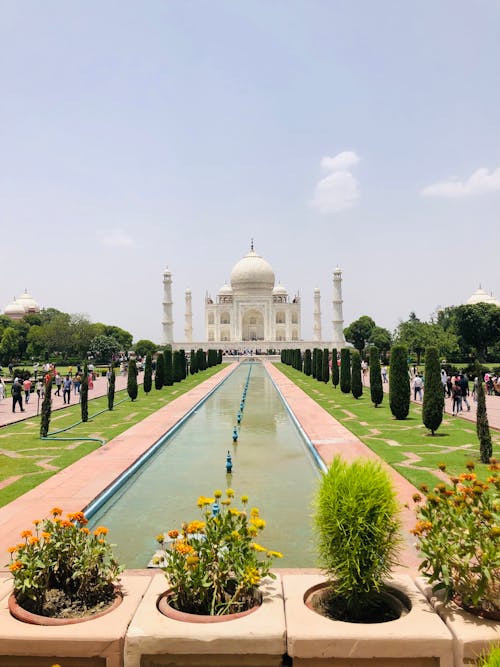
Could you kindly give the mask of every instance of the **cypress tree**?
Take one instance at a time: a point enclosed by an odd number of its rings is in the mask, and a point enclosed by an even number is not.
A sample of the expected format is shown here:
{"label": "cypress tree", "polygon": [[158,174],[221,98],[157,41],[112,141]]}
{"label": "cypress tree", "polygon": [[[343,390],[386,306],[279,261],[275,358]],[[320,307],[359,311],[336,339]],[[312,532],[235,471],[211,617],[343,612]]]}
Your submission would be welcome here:
{"label": "cypress tree", "polygon": [[480,445],[480,459],[482,463],[489,463],[490,459],[492,456],[492,443],[487,414],[485,394],[481,368],[478,363],[476,364],[477,380],[477,401],[476,424],[476,429]]}
{"label": "cypress tree", "polygon": [[128,368],[127,388],[127,392],[132,402],[136,399],[138,394],[137,372],[136,359],[129,359]]}
{"label": "cypress tree", "polygon": [[107,395],[108,405],[108,410],[112,411],[114,406],[115,388],[115,380],[116,378],[114,369],[111,366],[108,387]]}
{"label": "cypress tree", "polygon": [[351,391],[353,396],[357,399],[362,396],[363,390],[361,374],[361,358],[358,350],[353,350],[352,354],[351,375]]}
{"label": "cypress tree", "polygon": [[339,370],[337,356],[337,349],[333,347],[332,352],[332,383],[335,388],[338,386],[339,382]]}
{"label": "cypress tree", "polygon": [[323,354],[321,349],[317,349],[316,362],[316,380],[320,382],[323,380]]}
{"label": "cypress tree", "polygon": [[301,372],[302,372],[303,366],[303,362],[301,350],[298,347],[296,350],[296,369]]}
{"label": "cypress tree", "polygon": [[173,359],[172,350],[169,348],[163,352],[163,386],[172,386],[174,381],[173,378],[173,364],[172,357]]}
{"label": "cypress tree", "polygon": [[81,419],[83,423],[88,421],[88,367],[85,362],[83,372],[81,385],[80,390]]}
{"label": "cypress tree", "polygon": [[305,350],[304,359],[304,364],[303,371],[305,375],[310,376],[311,374],[311,352],[310,348]]}
{"label": "cypress tree", "polygon": [[206,356],[204,350],[201,348],[199,348],[196,353],[197,359],[197,366],[198,370],[202,371],[206,369]]}
{"label": "cypress tree", "polygon": [[51,402],[52,382],[53,380],[51,375],[46,383],[44,379],[45,391],[44,398],[42,403],[41,414],[40,437],[45,438],[48,434],[50,424],[51,412]]}
{"label": "cypress tree", "polygon": [[343,393],[350,393],[351,389],[351,379],[350,356],[350,350],[347,348],[342,348],[341,351],[340,381],[340,388]]}
{"label": "cypress tree", "polygon": [[330,376],[329,365],[329,351],[327,348],[323,349],[322,360],[322,376],[323,382],[328,383],[329,381]]}
{"label": "cypress tree", "polygon": [[391,413],[398,420],[405,420],[409,413],[410,401],[410,385],[408,371],[408,362],[407,364],[408,352],[407,347],[403,345],[396,345],[391,348],[390,365],[389,400]]}
{"label": "cypress tree", "polygon": [[379,349],[375,346],[371,346],[369,350],[369,361],[370,383],[370,392],[371,400],[375,407],[381,404],[383,400],[383,388],[381,375],[380,356]]}
{"label": "cypress tree", "polygon": [[187,376],[187,364],[185,351],[186,350],[183,349],[179,350],[179,367],[181,374],[181,380],[185,379]]}
{"label": "cypress tree", "polygon": [[316,376],[316,369],[317,361],[316,363],[317,353],[317,348],[313,348],[312,355],[311,374],[311,375],[315,380]]}
{"label": "cypress tree", "polygon": [[190,371],[191,375],[192,375],[198,372],[198,370],[196,362],[196,357],[195,350],[191,348],[190,355]]}
{"label": "cypress tree", "polygon": [[218,364],[222,364],[223,358],[223,353],[222,349],[219,349],[218,352]]}
{"label": "cypress tree", "polygon": [[173,352],[173,378],[174,382],[181,382],[182,378],[181,358],[178,350]]}
{"label": "cypress tree", "polygon": [[152,359],[150,354],[146,355],[145,365],[143,385],[143,389],[146,394],[150,392],[152,387]]}
{"label": "cypress tree", "polygon": [[434,347],[427,347],[425,354],[425,382],[422,412],[422,420],[424,425],[430,430],[432,436],[442,423],[444,404],[444,394],[441,379],[441,374],[438,349]]}
{"label": "cypress tree", "polygon": [[[154,376],[155,388],[157,390],[161,390],[165,383],[165,365],[164,354],[160,352],[157,356],[156,363],[155,378]],[[165,354],[168,354],[169,351],[165,351]]]}

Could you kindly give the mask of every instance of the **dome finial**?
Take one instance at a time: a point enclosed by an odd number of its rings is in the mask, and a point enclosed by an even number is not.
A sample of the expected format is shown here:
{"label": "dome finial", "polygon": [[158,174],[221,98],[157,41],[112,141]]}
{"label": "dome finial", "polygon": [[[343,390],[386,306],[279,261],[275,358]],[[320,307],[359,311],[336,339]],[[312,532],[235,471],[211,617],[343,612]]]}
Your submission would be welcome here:
{"label": "dome finial", "polygon": [[252,236],[251,241],[251,250],[253,253],[254,249],[254,240]]}

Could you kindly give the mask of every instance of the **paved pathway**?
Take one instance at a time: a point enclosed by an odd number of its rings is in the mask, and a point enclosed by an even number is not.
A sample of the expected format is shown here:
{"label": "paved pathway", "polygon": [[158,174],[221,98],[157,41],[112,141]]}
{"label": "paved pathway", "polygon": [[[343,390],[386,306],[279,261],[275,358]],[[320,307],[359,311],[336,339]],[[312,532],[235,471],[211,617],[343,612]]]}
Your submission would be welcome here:
{"label": "paved pathway", "polygon": [[[16,406],[16,412],[12,413],[12,399],[10,393],[11,385],[10,383],[6,385],[7,394],[4,400],[0,402],[0,427],[26,419],[32,418],[41,412],[42,400],[38,401],[38,397],[35,391],[31,394],[29,403],[25,403],[23,391],[23,404],[24,412],[20,412],[18,406]],[[107,377],[97,377],[93,384],[93,389],[89,391],[89,401],[93,399],[107,394]],[[55,395],[53,386],[52,395],[52,411],[67,408],[63,401],[63,394],[61,389],[60,396]],[[117,375],[116,376],[115,391],[119,391],[127,387],[127,376]],[[72,389],[70,400],[72,405],[79,402],[79,395],[74,393]],[[142,375],[138,375],[138,381],[142,383]]]}

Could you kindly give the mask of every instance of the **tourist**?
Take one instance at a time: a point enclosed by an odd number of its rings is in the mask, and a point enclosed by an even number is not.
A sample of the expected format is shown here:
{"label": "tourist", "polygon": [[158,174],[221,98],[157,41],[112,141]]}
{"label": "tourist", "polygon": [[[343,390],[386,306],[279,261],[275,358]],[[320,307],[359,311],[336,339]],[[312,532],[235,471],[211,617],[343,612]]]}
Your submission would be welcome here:
{"label": "tourist", "polygon": [[[382,377],[383,383],[387,383],[388,382],[387,375],[387,367],[384,365],[381,370]],[[340,359],[339,361],[339,366],[340,364]]]}
{"label": "tourist", "polygon": [[79,372],[78,371],[73,381],[74,393],[75,395],[80,393],[81,381],[81,376]]}
{"label": "tourist", "polygon": [[0,402],[2,402],[5,397],[6,393],[6,387],[4,382],[2,378],[0,376]]}
{"label": "tourist", "polygon": [[445,369],[442,369],[441,372],[441,381],[444,395],[446,396],[447,392],[447,381],[448,377]]}
{"label": "tourist", "polygon": [[43,387],[43,383],[40,381],[42,380],[38,380],[36,384],[36,392],[39,399],[42,398],[43,398],[44,394]]}
{"label": "tourist", "polygon": [[63,400],[64,404],[69,404],[70,402],[71,389],[72,385],[72,381],[69,375],[67,375],[65,381],[64,379],[63,388]]}
{"label": "tourist", "polygon": [[421,375],[417,371],[417,375],[414,378],[413,382],[414,396],[414,400],[416,401],[418,396],[418,400],[422,400],[422,395],[423,379]]}
{"label": "tourist", "polygon": [[36,382],[38,374],[39,366],[38,362],[35,362],[33,365],[34,378],[35,382]]}
{"label": "tourist", "polygon": [[469,395],[469,382],[468,377],[465,373],[460,375],[459,384],[461,388],[462,399],[467,407],[467,411],[470,411],[470,405],[466,397]]}
{"label": "tourist", "polygon": [[9,371],[11,378],[13,375],[13,365],[11,361],[8,365]]}
{"label": "tourist", "polygon": [[452,406],[452,415],[456,417],[461,410],[462,412],[462,394],[460,385],[458,383],[454,383],[451,390]]}
{"label": "tourist", "polygon": [[88,381],[88,389],[91,390],[92,390],[94,385],[93,384],[94,377],[92,372],[89,372],[87,377]]}
{"label": "tourist", "polygon": [[12,412],[16,413],[15,412],[16,404],[19,404],[20,410],[22,412],[24,412],[22,401],[22,387],[18,379],[16,378],[13,383],[11,389],[11,393],[13,401],[12,406]]}
{"label": "tourist", "polygon": [[56,390],[54,394],[55,395],[59,396],[61,395],[60,392],[62,384],[62,378],[59,373],[58,371],[55,376],[55,380]]}
{"label": "tourist", "polygon": [[25,404],[29,403],[31,390],[31,380],[28,378],[23,381],[23,389],[25,393]]}

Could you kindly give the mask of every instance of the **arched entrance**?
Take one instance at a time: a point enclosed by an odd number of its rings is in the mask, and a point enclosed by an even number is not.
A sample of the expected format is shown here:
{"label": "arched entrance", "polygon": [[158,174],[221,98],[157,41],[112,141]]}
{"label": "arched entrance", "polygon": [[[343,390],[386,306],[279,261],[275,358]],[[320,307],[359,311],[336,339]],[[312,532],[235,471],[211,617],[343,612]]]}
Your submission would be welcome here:
{"label": "arched entrance", "polygon": [[250,310],[243,314],[242,323],[242,341],[255,341],[264,340],[264,318],[262,313],[256,310]]}

